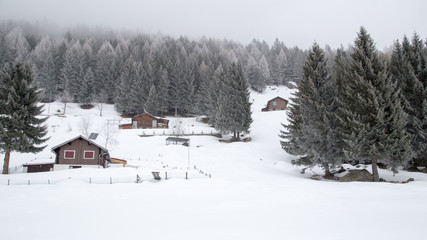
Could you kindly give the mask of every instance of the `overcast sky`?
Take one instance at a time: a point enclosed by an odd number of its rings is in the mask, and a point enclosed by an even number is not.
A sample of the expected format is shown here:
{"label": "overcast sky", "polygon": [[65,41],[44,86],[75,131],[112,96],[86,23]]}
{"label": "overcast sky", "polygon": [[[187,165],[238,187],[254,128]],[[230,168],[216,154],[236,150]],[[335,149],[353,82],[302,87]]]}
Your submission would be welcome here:
{"label": "overcast sky", "polygon": [[194,39],[198,39],[202,36],[214,38],[234,40],[245,44],[250,42],[254,38],[267,41],[270,45],[277,37],[289,47],[297,45],[302,48],[309,48],[315,40],[322,46],[328,44],[334,48],[344,45],[352,44],[360,27],[365,26],[375,41],[380,50],[391,45],[395,39],[402,39],[404,34],[412,36],[415,31],[423,38],[427,38],[427,0],[264,0],[83,0],[0,0],[0,20],[11,19],[17,20],[40,21],[46,20],[59,26],[73,26],[79,24],[96,27],[121,28],[148,33],[155,33],[159,32],[176,37],[182,35]]}

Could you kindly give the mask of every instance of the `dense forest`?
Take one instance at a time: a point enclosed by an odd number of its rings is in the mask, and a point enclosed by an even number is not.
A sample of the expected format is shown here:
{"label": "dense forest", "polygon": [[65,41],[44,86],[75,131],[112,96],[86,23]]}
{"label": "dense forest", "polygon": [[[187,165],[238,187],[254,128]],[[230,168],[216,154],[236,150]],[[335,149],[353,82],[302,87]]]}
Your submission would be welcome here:
{"label": "dense forest", "polygon": [[298,85],[298,91],[293,99],[289,113],[289,124],[285,124],[281,136],[283,149],[293,155],[299,156],[295,164],[309,167],[320,166],[325,170],[325,176],[331,178],[333,174],[330,170],[343,163],[359,162],[372,164],[373,181],[379,181],[378,165],[387,166],[396,173],[399,167],[413,167],[415,172],[418,166],[427,167],[427,44],[415,33],[411,40],[404,36],[402,42],[396,40],[391,54],[388,59],[376,49],[374,41],[362,26],[350,51],[338,50],[332,69],[328,68],[324,50],[315,43],[309,51],[303,70],[303,75]]}
{"label": "dense forest", "polygon": [[[277,39],[271,47],[264,41],[254,40],[246,46],[232,41],[203,38],[197,41],[182,37],[177,39],[160,34],[150,35],[116,31],[82,28],[52,31],[37,24],[6,22],[0,24],[0,66],[16,62],[27,62],[32,66],[35,77],[34,83],[42,90],[42,98],[44,102],[59,100],[67,102],[77,102],[86,105],[94,102],[115,104],[117,110],[125,115],[140,114],[144,109],[155,115],[175,114],[175,110],[180,115],[199,114],[209,114],[209,106],[215,104],[218,92],[217,87],[220,73],[225,66],[237,62],[241,65],[245,78],[252,89],[262,92],[267,85],[285,85],[292,81],[297,83],[302,74],[302,68],[307,52],[296,47],[290,48]],[[330,59],[333,59],[334,52],[329,48]]]}

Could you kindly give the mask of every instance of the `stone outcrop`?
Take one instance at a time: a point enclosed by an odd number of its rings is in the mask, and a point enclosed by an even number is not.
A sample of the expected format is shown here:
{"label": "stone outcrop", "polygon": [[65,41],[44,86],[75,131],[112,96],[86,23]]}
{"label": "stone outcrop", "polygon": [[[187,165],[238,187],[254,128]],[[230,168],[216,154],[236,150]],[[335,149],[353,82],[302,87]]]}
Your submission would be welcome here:
{"label": "stone outcrop", "polygon": [[347,174],[340,178],[339,179],[340,182],[351,182],[356,181],[367,182],[371,182],[373,179],[373,177],[371,173],[365,169],[361,169],[363,170],[349,170]]}

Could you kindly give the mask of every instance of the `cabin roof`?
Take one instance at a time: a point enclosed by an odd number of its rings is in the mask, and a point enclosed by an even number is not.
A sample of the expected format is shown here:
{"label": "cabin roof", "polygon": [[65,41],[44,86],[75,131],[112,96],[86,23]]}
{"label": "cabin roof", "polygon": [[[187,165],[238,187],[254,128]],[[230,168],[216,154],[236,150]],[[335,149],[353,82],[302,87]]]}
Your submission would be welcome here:
{"label": "cabin roof", "polygon": [[289,102],[287,100],[281,97],[278,96],[268,101],[269,102],[274,101],[272,100],[280,99],[286,102]]}
{"label": "cabin roof", "polygon": [[77,136],[62,143],[58,145],[53,147],[51,150],[51,151],[55,153],[55,150],[60,147],[76,140],[81,138],[82,139],[98,147],[107,152],[109,151],[105,148],[101,146],[87,138],[81,135],[80,135],[78,136]]}

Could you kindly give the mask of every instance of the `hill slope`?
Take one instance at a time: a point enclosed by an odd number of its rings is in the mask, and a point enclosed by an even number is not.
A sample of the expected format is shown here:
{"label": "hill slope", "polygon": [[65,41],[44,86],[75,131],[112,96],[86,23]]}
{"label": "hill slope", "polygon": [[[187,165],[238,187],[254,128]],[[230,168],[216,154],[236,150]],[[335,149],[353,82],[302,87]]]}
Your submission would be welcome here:
{"label": "hill slope", "polygon": [[[43,173],[27,174],[17,173],[0,177],[0,223],[3,239],[216,239],[326,239],[424,239],[423,229],[427,212],[425,205],[427,198],[427,178],[423,174],[402,172],[395,176],[386,171],[381,171],[381,176],[393,180],[405,180],[410,176],[416,180],[408,184],[371,183],[340,183],[328,181],[315,181],[310,179],[311,172],[301,176],[298,169],[290,164],[291,156],[287,155],[280,147],[278,134],[282,123],[286,121],[286,111],[260,112],[270,98],[278,96],[288,99],[291,91],[285,88],[268,88],[265,94],[252,93],[254,122],[251,129],[252,142],[240,143],[220,143],[215,136],[190,136],[190,148],[176,145],[166,145],[162,129],[155,132],[161,136],[139,137],[143,134],[152,134],[152,130],[120,130],[115,138],[115,143],[108,146],[112,156],[126,159],[132,167],[100,169],[77,169]],[[82,118],[90,119],[90,131],[100,131],[107,120],[117,125],[119,117],[112,106],[105,106],[103,117],[99,117],[98,109],[82,110],[76,105],[69,104],[65,116],[52,116],[48,121],[50,138],[47,149],[37,155],[13,153],[11,157],[11,165],[16,166],[28,161],[52,161],[50,148],[79,134]],[[170,130],[179,129],[184,132],[213,131],[209,126],[196,122],[194,118],[171,119]],[[151,179],[151,171],[160,171],[163,180],[157,182]],[[52,103],[48,114],[62,109],[61,103]],[[129,183],[135,180],[137,173],[142,179],[142,183]],[[108,184],[110,177],[115,180],[128,183]],[[28,179],[38,184],[24,185]],[[88,178],[97,183],[107,184],[88,184]],[[46,179],[51,179],[54,184],[46,185]],[[105,144],[101,135],[97,142]],[[15,184],[7,187],[8,179]],[[167,171],[170,179],[164,180]],[[187,171],[189,179],[184,179]]]}

